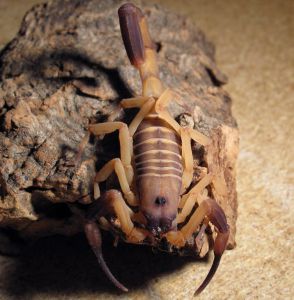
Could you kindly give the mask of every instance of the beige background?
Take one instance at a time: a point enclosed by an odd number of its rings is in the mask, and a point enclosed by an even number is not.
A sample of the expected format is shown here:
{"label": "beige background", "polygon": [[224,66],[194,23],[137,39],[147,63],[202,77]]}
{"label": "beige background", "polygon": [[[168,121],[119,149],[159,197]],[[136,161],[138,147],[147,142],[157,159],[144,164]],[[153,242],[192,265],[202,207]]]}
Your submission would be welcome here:
{"label": "beige background", "polygon": [[[199,299],[294,299],[294,178],[293,152],[294,124],[294,1],[280,0],[228,0],[224,1],[216,0],[162,0],[154,1],[188,16],[206,33],[207,37],[215,43],[217,51],[216,57],[219,66],[228,76],[230,81],[226,88],[233,98],[233,112],[239,124],[240,130],[240,152],[238,167],[239,214],[237,232],[237,248],[225,254],[220,268],[213,281]],[[125,299],[190,299],[196,287],[204,277],[209,267],[205,262],[190,262],[149,279],[147,283],[136,287],[131,293],[119,297]],[[74,292],[59,288],[56,292],[52,288],[19,289],[28,293],[24,294],[16,292],[23,281],[31,283],[25,276],[31,276],[29,272],[22,276],[18,273],[18,280],[14,281],[8,276],[17,276],[11,271],[18,259],[0,257],[3,270],[0,276],[0,299],[16,298],[39,299],[110,299],[118,297],[109,290],[101,292],[88,287],[81,290],[77,287]],[[14,36],[24,13],[33,4],[42,1],[34,0],[0,0],[0,45],[2,46]],[[31,270],[41,272],[37,266]],[[46,285],[46,281],[40,284]]]}

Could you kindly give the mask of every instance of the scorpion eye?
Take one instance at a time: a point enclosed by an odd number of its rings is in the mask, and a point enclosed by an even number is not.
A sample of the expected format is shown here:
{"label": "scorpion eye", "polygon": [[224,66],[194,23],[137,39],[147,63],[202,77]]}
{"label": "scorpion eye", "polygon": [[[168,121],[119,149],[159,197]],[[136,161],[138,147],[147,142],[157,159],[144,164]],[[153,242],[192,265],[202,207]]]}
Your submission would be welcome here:
{"label": "scorpion eye", "polygon": [[162,206],[167,202],[165,198],[164,197],[158,196],[155,200],[155,204],[159,206]]}

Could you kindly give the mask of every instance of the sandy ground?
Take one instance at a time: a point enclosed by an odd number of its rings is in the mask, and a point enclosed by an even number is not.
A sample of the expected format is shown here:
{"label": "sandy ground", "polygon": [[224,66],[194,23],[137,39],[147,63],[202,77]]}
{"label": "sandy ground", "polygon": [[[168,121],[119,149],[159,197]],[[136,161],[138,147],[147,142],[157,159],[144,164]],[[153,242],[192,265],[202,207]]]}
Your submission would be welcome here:
{"label": "sandy ground", "polygon": [[[228,76],[230,81],[226,88],[234,100],[233,111],[240,128],[240,154],[238,164],[238,179],[239,211],[237,239],[237,248],[225,254],[220,268],[213,281],[198,299],[294,299],[294,229],[293,225],[294,211],[294,154],[294,117],[294,1],[260,0],[192,0],[162,0],[157,2],[189,16],[207,35],[216,44],[218,65]],[[154,255],[148,250],[122,246],[115,252],[107,251],[106,256],[115,269],[116,274],[131,290],[130,294],[122,295],[117,293],[98,270],[95,261],[82,236],[71,238],[49,238],[40,241],[26,250],[22,256],[17,258],[0,257],[0,299],[191,299],[194,291],[205,275],[210,266],[205,262],[194,262],[190,259],[180,259],[163,255]],[[33,4],[42,1],[22,0],[0,0],[0,42],[2,46],[14,36],[24,12]],[[128,267],[129,263],[138,271],[131,275]]]}

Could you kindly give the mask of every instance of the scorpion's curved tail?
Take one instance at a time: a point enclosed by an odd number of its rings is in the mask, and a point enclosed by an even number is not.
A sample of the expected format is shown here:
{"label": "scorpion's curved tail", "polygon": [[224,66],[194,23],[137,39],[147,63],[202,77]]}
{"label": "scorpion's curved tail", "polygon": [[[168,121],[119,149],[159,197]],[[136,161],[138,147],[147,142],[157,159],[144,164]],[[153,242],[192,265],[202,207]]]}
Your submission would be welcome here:
{"label": "scorpion's curved tail", "polygon": [[131,3],[126,3],[119,8],[118,12],[122,37],[130,62],[139,70],[143,86],[143,96],[149,96],[158,97],[162,94],[163,90],[162,84],[160,80],[156,58],[156,49],[155,45],[152,41],[149,32],[146,20],[141,10]]}

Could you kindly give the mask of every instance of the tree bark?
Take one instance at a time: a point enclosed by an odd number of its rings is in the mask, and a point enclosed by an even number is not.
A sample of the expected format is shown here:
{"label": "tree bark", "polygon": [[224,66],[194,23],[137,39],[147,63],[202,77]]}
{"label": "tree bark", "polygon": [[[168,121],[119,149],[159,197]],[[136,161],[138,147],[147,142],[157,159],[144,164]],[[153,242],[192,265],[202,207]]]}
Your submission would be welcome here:
{"label": "tree bark", "polygon": [[[130,121],[135,114],[133,110],[123,111],[119,105],[120,100],[141,93],[141,83],[137,71],[130,65],[120,36],[117,9],[124,2],[116,0],[63,1],[59,0],[36,6],[26,14],[16,38],[1,52],[0,61],[0,112],[1,121],[0,144],[0,181],[1,185],[0,226],[17,229],[22,236],[33,237],[58,233],[69,235],[80,231],[84,212],[93,198],[93,180],[96,171],[108,160],[119,155],[117,134],[89,140],[80,163],[74,164],[80,143],[85,135],[88,124],[115,120]],[[231,98],[223,88],[226,78],[217,67],[214,60],[214,47],[190,21],[156,6],[140,2],[139,5],[146,14],[151,34],[157,46],[160,76],[165,86],[171,88],[178,97],[169,107],[171,114],[184,126],[191,126],[213,139],[213,143],[204,151],[194,143],[193,150],[195,160],[194,181],[198,180],[204,169],[218,174],[218,178],[210,187],[210,193],[223,207],[231,228],[229,247],[234,247],[237,211],[237,204],[235,167],[238,150],[238,129],[231,112]]]}

